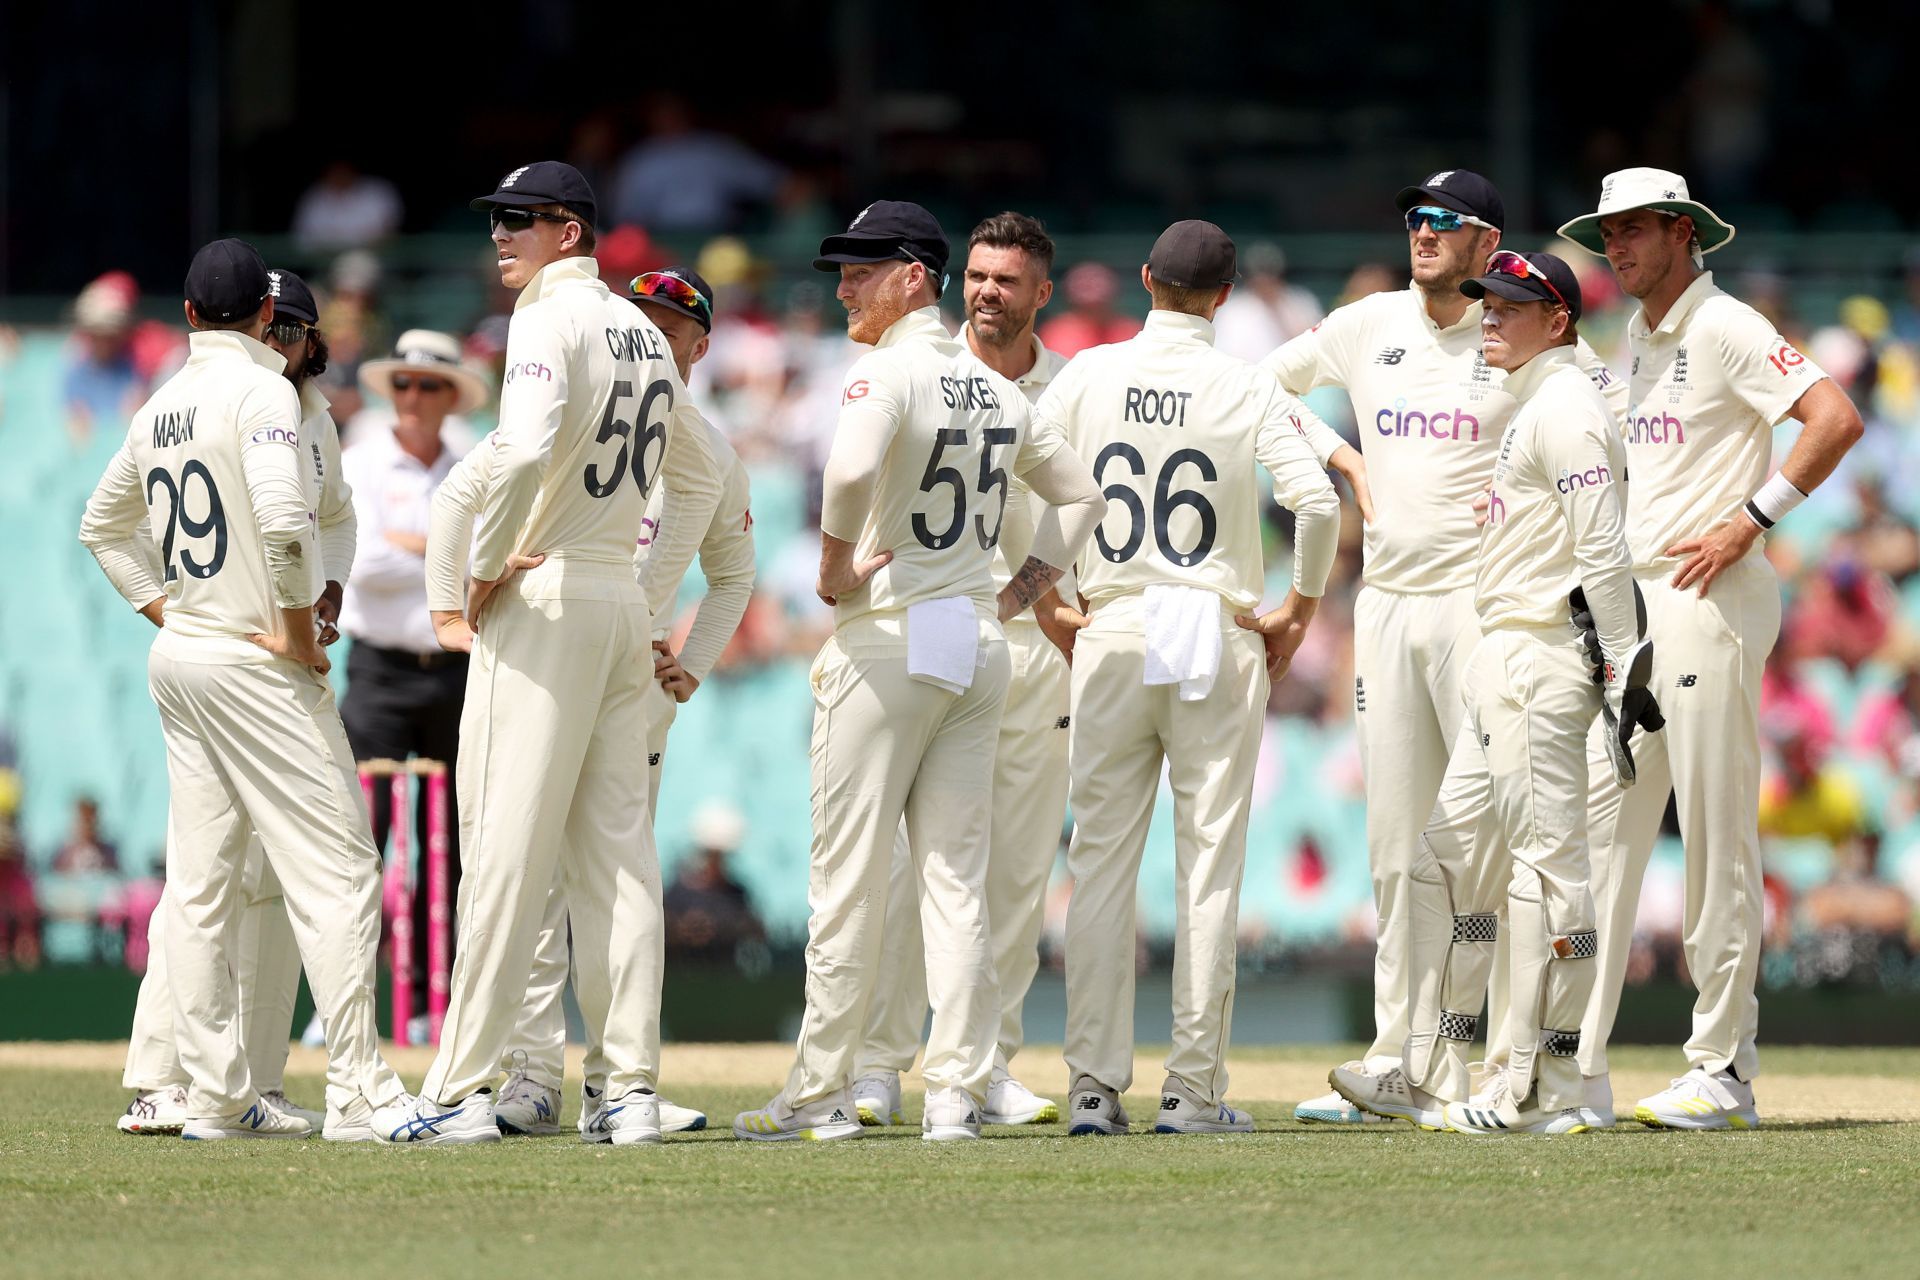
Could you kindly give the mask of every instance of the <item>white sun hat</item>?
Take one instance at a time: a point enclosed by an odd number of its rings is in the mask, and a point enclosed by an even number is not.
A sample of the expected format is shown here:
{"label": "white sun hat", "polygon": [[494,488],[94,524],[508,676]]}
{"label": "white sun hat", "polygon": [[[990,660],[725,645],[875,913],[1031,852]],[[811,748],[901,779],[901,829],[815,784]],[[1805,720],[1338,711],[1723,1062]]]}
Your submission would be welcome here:
{"label": "white sun hat", "polygon": [[1603,181],[1598,208],[1594,213],[1578,217],[1559,227],[1558,234],[1591,253],[1604,256],[1605,251],[1599,228],[1600,221],[1607,216],[1643,208],[1693,217],[1701,253],[1711,252],[1733,240],[1736,230],[1705,205],[1691,198],[1685,178],[1670,171],[1642,167],[1620,170],[1608,175]]}
{"label": "white sun hat", "polygon": [[486,404],[489,397],[488,380],[463,362],[458,341],[447,333],[415,328],[402,333],[396,343],[393,358],[365,362],[360,368],[359,378],[366,389],[388,400],[393,400],[392,376],[402,373],[425,375],[443,379],[455,387],[458,397],[453,413],[466,414]]}

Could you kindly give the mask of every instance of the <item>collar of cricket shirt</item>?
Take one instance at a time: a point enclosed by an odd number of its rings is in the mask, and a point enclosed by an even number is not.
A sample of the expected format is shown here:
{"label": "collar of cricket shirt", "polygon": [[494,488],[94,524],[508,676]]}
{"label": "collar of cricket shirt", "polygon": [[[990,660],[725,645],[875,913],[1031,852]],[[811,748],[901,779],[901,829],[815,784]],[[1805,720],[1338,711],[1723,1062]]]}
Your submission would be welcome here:
{"label": "collar of cricket shirt", "polygon": [[541,268],[522,289],[515,304],[516,311],[551,294],[557,288],[589,282],[605,287],[601,282],[599,265],[593,257],[572,256],[560,259]]}
{"label": "collar of cricket shirt", "polygon": [[319,391],[314,378],[303,378],[298,385],[298,394],[303,423],[319,414],[330,412],[331,404],[327,397]]}
{"label": "collar of cricket shirt", "polygon": [[1424,294],[1417,287],[1411,287],[1403,292],[1411,308],[1431,334],[1438,336],[1450,335],[1470,328],[1477,333],[1483,311],[1483,303],[1479,300],[1472,301],[1457,321],[1450,325],[1443,327],[1436,322],[1427,308]]}
{"label": "collar of cricket shirt", "polygon": [[1674,302],[1658,326],[1648,326],[1644,307],[1636,308],[1630,323],[1630,337],[1644,339],[1653,333],[1670,334],[1677,332],[1692,312],[1714,287],[1711,271],[1702,271]]}
{"label": "collar of cricket shirt", "polygon": [[[1035,386],[1045,386],[1051,382],[1062,362],[1044,346],[1036,332],[1029,335],[1034,356],[1034,362],[1027,372],[1012,380],[1015,386],[1023,389]],[[963,324],[958,340],[971,351],[973,351],[970,324]]]}
{"label": "collar of cricket shirt", "polygon": [[1518,401],[1524,402],[1531,397],[1545,379],[1561,367],[1573,367],[1576,361],[1577,344],[1568,344],[1548,348],[1537,354],[1518,370],[1509,371],[1500,387]]}
{"label": "collar of cricket shirt", "polygon": [[1185,338],[1194,339],[1209,346],[1215,343],[1215,331],[1212,321],[1202,317],[1182,312],[1154,309],[1149,312],[1141,332],[1163,338]]}
{"label": "collar of cricket shirt", "polygon": [[241,356],[276,374],[283,374],[286,366],[285,357],[262,342],[234,330],[197,330],[189,334],[189,360],[228,359]]}
{"label": "collar of cricket shirt", "polygon": [[876,349],[882,349],[910,341],[954,341],[946,329],[938,305],[930,305],[903,315],[887,328],[875,345]]}

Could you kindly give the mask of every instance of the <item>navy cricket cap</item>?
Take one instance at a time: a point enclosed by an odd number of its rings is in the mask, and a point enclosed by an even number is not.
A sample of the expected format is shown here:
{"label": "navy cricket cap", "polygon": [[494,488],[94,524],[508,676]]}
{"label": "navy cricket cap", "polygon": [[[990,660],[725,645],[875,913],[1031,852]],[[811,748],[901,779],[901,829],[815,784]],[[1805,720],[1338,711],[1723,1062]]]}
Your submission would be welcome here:
{"label": "navy cricket cap", "polygon": [[558,161],[539,161],[517,168],[504,175],[493,192],[470,201],[469,208],[478,211],[499,207],[527,208],[544,204],[561,204],[573,211],[591,227],[597,226],[597,203],[592,187],[583,174],[572,165]]}
{"label": "navy cricket cap", "polygon": [[275,320],[291,319],[307,325],[316,325],[319,318],[315,299],[309,287],[299,275],[283,269],[269,269],[269,293],[275,298]]}
{"label": "navy cricket cap", "polygon": [[1489,292],[1513,301],[1565,303],[1573,321],[1577,323],[1582,313],[1582,294],[1576,277],[1566,262],[1551,253],[1520,254],[1503,250],[1491,255],[1485,272],[1481,277],[1464,281],[1459,287],[1461,294],[1477,300]]}
{"label": "navy cricket cap", "polygon": [[201,248],[191,262],[185,281],[185,297],[205,321],[227,323],[245,318],[259,310],[271,287],[268,270],[261,256],[251,244],[236,238],[215,240]]}
{"label": "navy cricket cap", "polygon": [[1505,214],[1504,203],[1496,187],[1482,175],[1466,169],[1448,169],[1434,172],[1418,184],[1404,188],[1396,194],[1395,205],[1402,213],[1417,205],[1432,205],[1477,218],[1495,228],[1504,229]]}
{"label": "navy cricket cap", "polygon": [[709,333],[712,329],[714,292],[702,276],[690,267],[673,265],[635,276],[629,284],[628,296],[636,303],[659,306],[679,312],[695,320]]}
{"label": "navy cricket cap", "polygon": [[950,254],[949,242],[935,216],[923,207],[911,202],[880,200],[869,205],[853,218],[845,232],[824,239],[814,263],[815,269],[834,273],[843,264],[871,263],[898,260],[920,262],[938,282],[945,276]]}
{"label": "navy cricket cap", "polygon": [[1149,274],[1156,282],[1180,288],[1211,289],[1233,283],[1237,275],[1237,252],[1233,240],[1217,225],[1203,220],[1184,220],[1168,226],[1155,241],[1147,263]]}

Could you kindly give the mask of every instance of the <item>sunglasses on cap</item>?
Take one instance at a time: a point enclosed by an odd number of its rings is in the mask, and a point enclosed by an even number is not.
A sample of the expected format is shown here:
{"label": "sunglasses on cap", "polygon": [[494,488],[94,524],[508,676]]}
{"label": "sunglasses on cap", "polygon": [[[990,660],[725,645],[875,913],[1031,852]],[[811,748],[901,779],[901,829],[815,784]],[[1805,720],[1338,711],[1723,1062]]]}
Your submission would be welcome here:
{"label": "sunglasses on cap", "polygon": [[1517,252],[1500,249],[1490,256],[1484,274],[1501,274],[1521,279],[1537,281],[1547,289],[1561,306],[1571,308],[1566,299],[1542,271]]}
{"label": "sunglasses on cap", "polygon": [[1491,229],[1491,224],[1475,217],[1435,206],[1415,206],[1406,211],[1405,219],[1407,228],[1410,232],[1417,231],[1423,222],[1428,223],[1435,232],[1446,232],[1458,230],[1467,225]]}
{"label": "sunglasses on cap", "polygon": [[661,272],[648,272],[633,278],[630,284],[630,293],[636,298],[652,298],[698,312],[710,320],[712,316],[712,304],[694,285],[678,276]]}
{"label": "sunglasses on cap", "polygon": [[449,385],[445,380],[425,375],[395,374],[390,377],[391,388],[396,392],[416,389],[426,394],[432,394],[447,389]]}
{"label": "sunglasses on cap", "polygon": [[505,230],[511,234],[527,230],[537,221],[548,221],[563,224],[577,219],[556,214],[518,207],[493,206],[489,211],[490,223],[493,228]]}
{"label": "sunglasses on cap", "polygon": [[295,321],[275,321],[269,326],[267,332],[275,341],[285,346],[294,346],[304,341],[318,327]]}

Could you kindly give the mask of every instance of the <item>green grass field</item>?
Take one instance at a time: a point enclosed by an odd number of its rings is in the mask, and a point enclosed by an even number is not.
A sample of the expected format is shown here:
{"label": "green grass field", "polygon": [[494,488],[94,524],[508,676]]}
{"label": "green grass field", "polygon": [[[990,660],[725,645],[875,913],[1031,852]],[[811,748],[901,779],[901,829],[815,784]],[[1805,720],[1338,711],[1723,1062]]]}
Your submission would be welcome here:
{"label": "green grass field", "polygon": [[[851,1143],[762,1146],[733,1141],[726,1128],[735,1109],[762,1104],[782,1074],[788,1051],[776,1046],[669,1046],[665,1092],[714,1116],[715,1128],[649,1149],[583,1145],[572,1138],[516,1139],[477,1149],[399,1150],[308,1141],[199,1144],[118,1134],[120,1046],[0,1044],[0,1276],[219,1275],[464,1277],[665,1274],[692,1277],[876,1274],[907,1276],[1388,1276],[1426,1269],[1479,1276],[1920,1275],[1920,1052],[1772,1049],[1758,1096],[1768,1127],[1750,1134],[1655,1133],[1632,1123],[1593,1135],[1478,1140],[1395,1125],[1348,1132],[1293,1124],[1290,1111],[1342,1049],[1251,1050],[1234,1055],[1236,1100],[1260,1121],[1255,1135],[1174,1139],[1140,1132],[1161,1074],[1143,1054],[1132,1138],[1066,1139],[1063,1127],[990,1131],[978,1144],[922,1144],[916,1128],[875,1131]],[[1673,1071],[1673,1051],[1621,1050],[1614,1064],[1622,1109]],[[296,1051],[289,1092],[311,1106],[321,1097],[317,1057]],[[1032,1048],[1024,1058],[1035,1084],[1057,1085],[1058,1054]],[[426,1065],[418,1051],[395,1062],[412,1082]]]}

